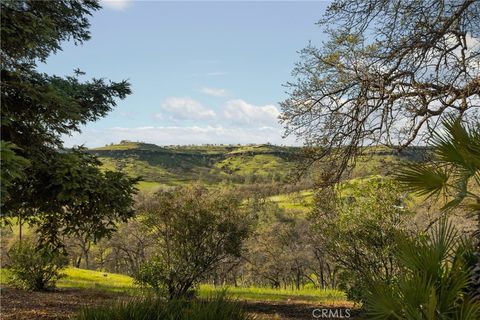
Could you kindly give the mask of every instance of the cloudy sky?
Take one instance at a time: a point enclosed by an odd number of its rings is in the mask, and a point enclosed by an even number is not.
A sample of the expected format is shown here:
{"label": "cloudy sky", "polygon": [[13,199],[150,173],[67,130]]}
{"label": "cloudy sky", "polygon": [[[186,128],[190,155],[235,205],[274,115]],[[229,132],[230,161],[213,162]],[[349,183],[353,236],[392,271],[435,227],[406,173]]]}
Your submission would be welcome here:
{"label": "cloudy sky", "polygon": [[49,59],[40,69],[50,74],[71,75],[76,67],[86,72],[86,77],[102,77],[114,80],[128,79],[132,86],[133,94],[118,103],[118,107],[105,118],[84,127],[81,134],[65,137],[65,146],[80,145],[95,147],[125,139],[159,144],[250,143],[301,144],[294,137],[282,138],[283,130],[277,120],[280,110],[278,103],[286,97],[284,83],[291,79],[291,71],[298,58],[298,51],[310,42],[320,44],[325,37],[316,23],[323,13],[328,2],[179,2],[112,0],[102,2],[104,7],[91,18],[92,39],[81,46],[66,43],[63,50]]}

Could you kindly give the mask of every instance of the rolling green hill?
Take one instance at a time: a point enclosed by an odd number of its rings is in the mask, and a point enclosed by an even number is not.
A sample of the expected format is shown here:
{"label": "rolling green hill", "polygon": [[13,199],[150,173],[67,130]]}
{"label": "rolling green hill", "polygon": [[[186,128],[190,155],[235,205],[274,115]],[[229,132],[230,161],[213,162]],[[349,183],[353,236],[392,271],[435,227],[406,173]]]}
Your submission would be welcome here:
{"label": "rolling green hill", "polygon": [[141,189],[146,189],[161,185],[174,186],[199,181],[210,185],[222,182],[228,182],[236,184],[250,184],[255,182],[264,183],[277,182],[281,183],[285,181],[294,168],[298,160],[299,148],[291,147],[281,147],[270,145],[229,146],[210,145],[204,146],[174,146],[162,147],[151,144],[126,141],[120,143],[88,150],[98,156],[106,169],[123,171],[133,176],[140,176],[143,180],[139,185]]}
{"label": "rolling green hill", "polygon": [[[249,185],[255,183],[285,183],[301,162],[301,148],[270,145],[223,145],[181,146],[160,146],[140,142],[122,141],[118,144],[113,144],[87,151],[98,156],[102,162],[105,169],[123,171],[132,176],[139,176],[142,180],[139,184],[139,188],[146,190],[161,186],[174,186],[186,184],[196,181],[212,185],[224,182],[240,185]],[[384,175],[389,173],[395,165],[404,160],[420,160],[425,150],[420,149],[413,149],[399,155],[385,148],[377,147],[368,149],[365,156],[359,158],[353,171],[354,177],[360,177],[377,174]]]}

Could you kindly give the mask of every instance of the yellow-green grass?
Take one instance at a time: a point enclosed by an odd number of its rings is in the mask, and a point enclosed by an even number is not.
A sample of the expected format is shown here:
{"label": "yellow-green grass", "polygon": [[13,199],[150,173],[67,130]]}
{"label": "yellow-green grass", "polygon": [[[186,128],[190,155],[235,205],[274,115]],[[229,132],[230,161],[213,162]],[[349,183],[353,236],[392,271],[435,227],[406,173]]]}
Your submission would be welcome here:
{"label": "yellow-green grass", "polygon": [[164,168],[160,166],[151,165],[146,161],[130,158],[115,159],[106,157],[99,157],[99,159],[102,163],[102,168],[105,170],[111,170],[113,171],[121,169],[123,172],[128,174],[134,177],[141,177],[143,178],[151,176],[157,178],[154,180],[167,180],[174,176]]}
{"label": "yellow-green grass", "polygon": [[305,212],[310,210],[313,206],[314,194],[313,190],[306,190],[304,191],[291,193],[289,194],[282,194],[270,197],[269,199],[274,202],[278,204],[281,208],[289,210],[296,210]]}
{"label": "yellow-green grass", "polygon": [[132,278],[126,275],[104,272],[94,271],[70,267],[61,272],[66,276],[60,280],[57,285],[60,288],[78,288],[93,289],[111,292],[123,292],[130,293],[134,292],[137,288]]}
{"label": "yellow-green grass", "polygon": [[[260,287],[216,287],[206,284],[199,285],[199,297],[207,297],[216,291],[220,291],[226,289],[228,294],[236,298],[243,300],[270,301],[294,301],[317,302],[330,305],[344,305],[348,302],[343,292],[336,290],[324,290],[312,288],[304,288],[300,290],[264,288]],[[66,276],[57,282],[57,288],[96,290],[115,293],[142,294],[142,289],[135,285],[133,278],[126,275],[68,267],[61,272]],[[2,268],[0,271],[0,285],[7,285],[11,276],[8,269]]]}
{"label": "yellow-green grass", "polygon": [[184,145],[182,146],[166,146],[165,149],[173,152],[190,153],[205,154],[212,155],[216,155],[228,153],[232,149],[238,148],[233,146],[219,145]]}
{"label": "yellow-green grass", "polygon": [[9,283],[11,275],[10,274],[9,270],[4,268],[0,268],[0,285],[5,285]]}
{"label": "yellow-green grass", "polygon": [[165,185],[163,184],[158,182],[152,181],[139,181],[136,185],[136,186],[140,191],[153,192],[163,186]]}
{"label": "yellow-green grass", "polygon": [[232,156],[214,164],[214,168],[222,170],[226,170],[229,172],[233,172],[235,175],[242,176],[254,175],[258,177],[267,177],[269,176],[274,177],[275,175],[286,176],[292,168],[293,164],[274,155],[268,154],[256,154],[254,155]]}
{"label": "yellow-green grass", "polygon": [[285,289],[279,289],[260,287],[234,287],[230,286],[226,287],[215,287],[211,285],[204,284],[199,287],[199,293],[200,297],[205,297],[209,296],[216,291],[227,289],[228,294],[235,298],[242,300],[269,301],[298,301],[322,303],[324,305],[344,305],[349,303],[344,292],[336,290],[326,289],[304,288],[299,290]]}
{"label": "yellow-green grass", "polygon": [[274,146],[264,145],[249,145],[245,146],[242,146],[238,147],[228,153],[233,154],[249,152],[268,152],[275,151],[275,147]]}
{"label": "yellow-green grass", "polygon": [[[57,282],[57,288],[69,288],[92,289],[102,291],[132,293],[138,288],[134,283],[133,278],[126,275],[124,275],[76,268],[68,267],[60,272],[65,276]],[[9,270],[1,267],[0,272],[0,284],[5,285],[9,283],[11,278],[11,274]]]}
{"label": "yellow-green grass", "polygon": [[101,147],[95,148],[92,150],[110,150],[108,151],[115,150],[132,150],[136,149],[141,150],[162,150],[163,148],[154,144],[139,142],[127,141],[123,141],[118,144],[114,144],[108,145]]}
{"label": "yellow-green grass", "polygon": [[[306,212],[313,208],[314,200],[314,190],[309,189],[303,191],[278,195],[269,197],[270,200],[278,204],[281,208],[289,210],[296,210]],[[338,185],[336,190],[340,196],[345,197],[350,196],[354,189],[359,189],[372,180],[384,178],[380,175],[371,175],[366,177],[351,179],[343,182]],[[412,205],[420,202],[422,200],[417,196],[411,195]]]}

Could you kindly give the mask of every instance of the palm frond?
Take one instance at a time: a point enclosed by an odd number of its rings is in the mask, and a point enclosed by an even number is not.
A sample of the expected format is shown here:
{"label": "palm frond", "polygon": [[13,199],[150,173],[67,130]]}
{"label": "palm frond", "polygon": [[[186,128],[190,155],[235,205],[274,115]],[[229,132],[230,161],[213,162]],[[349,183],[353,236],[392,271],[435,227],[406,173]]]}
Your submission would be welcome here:
{"label": "palm frond", "polygon": [[467,300],[463,302],[463,304],[459,307],[459,311],[455,313],[455,317],[452,319],[457,320],[475,320],[480,319],[480,302],[475,300]]}
{"label": "palm frond", "polygon": [[467,172],[469,176],[473,176],[480,168],[480,133],[478,128],[470,128],[462,123],[461,118],[447,117],[442,122],[443,126],[447,131],[443,133],[435,133],[433,141],[433,145],[438,162],[439,161],[450,164],[454,164],[456,169]]}
{"label": "palm frond", "polygon": [[454,178],[455,181],[452,181],[450,184],[452,190],[449,191],[456,194],[454,194],[454,198],[445,204],[442,208],[442,210],[449,210],[458,207],[464,200],[468,195],[469,194],[468,189],[468,182],[469,180],[468,175],[461,175]]}
{"label": "palm frond", "polygon": [[372,285],[369,295],[367,296],[365,305],[367,306],[366,312],[368,316],[368,319],[404,319],[402,315],[403,311],[402,312],[403,307],[401,301],[398,296],[397,292],[395,291],[384,282],[378,282],[373,284]]}
{"label": "palm frond", "polygon": [[411,277],[402,279],[399,283],[399,289],[402,293],[404,319],[423,319],[427,320],[434,319],[436,314],[437,306],[436,290],[433,281],[426,275],[420,272],[421,273],[414,273]]}
{"label": "palm frond", "polygon": [[399,169],[395,175],[395,177],[406,190],[412,192],[416,193],[421,196],[425,196],[429,197],[439,195],[446,187],[450,176],[444,168],[423,164],[412,163]]}
{"label": "palm frond", "polygon": [[442,261],[446,259],[452,252],[454,250],[458,247],[459,243],[458,232],[450,221],[446,218],[442,218],[439,222],[434,228],[431,232],[431,237],[429,241],[431,243],[426,246],[432,248],[438,255]]}

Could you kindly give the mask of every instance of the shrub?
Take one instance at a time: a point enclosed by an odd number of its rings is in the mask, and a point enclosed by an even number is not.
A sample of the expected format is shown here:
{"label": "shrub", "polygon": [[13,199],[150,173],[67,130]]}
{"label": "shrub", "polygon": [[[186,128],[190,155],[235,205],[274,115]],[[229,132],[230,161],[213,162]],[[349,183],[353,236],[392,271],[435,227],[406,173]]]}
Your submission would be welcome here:
{"label": "shrub", "polygon": [[55,287],[56,281],[61,278],[60,270],[66,266],[68,261],[64,255],[58,252],[49,250],[48,248],[38,248],[30,242],[24,242],[16,245],[9,251],[10,259],[9,268],[12,274],[10,281],[12,285],[20,287],[24,289],[37,291],[46,290]]}
{"label": "shrub", "polygon": [[228,258],[240,256],[243,243],[248,234],[247,214],[241,207],[241,198],[233,192],[226,190],[219,190],[211,191],[204,187],[192,186],[158,193],[151,198],[141,202],[138,208],[142,222],[145,226],[148,232],[152,234],[155,240],[154,256],[142,265],[139,272],[135,276],[137,282],[167,292],[170,298],[189,297],[193,289],[208,273],[215,269]]}
{"label": "shrub", "polygon": [[113,305],[83,309],[77,317],[77,320],[108,320],[112,319],[123,320],[162,320],[166,319],[173,320],[250,320],[255,318],[246,313],[238,303],[226,297],[225,291],[216,294],[205,300],[187,300],[179,299],[167,300],[149,297],[143,299],[139,299],[121,302]]}
{"label": "shrub", "polygon": [[397,239],[404,237],[405,220],[412,214],[407,207],[404,193],[399,190],[395,181],[387,178],[374,177],[369,179],[346,182],[339,186],[336,190],[332,190],[329,199],[323,194],[318,195],[315,210],[311,217],[312,225],[318,236],[318,250],[322,250],[338,266],[342,268],[342,273],[338,275],[339,288],[346,291],[348,298],[357,301],[363,301],[368,291],[369,284],[374,280],[389,283],[395,279],[400,271],[397,253]]}
{"label": "shrub", "polygon": [[148,261],[141,265],[138,272],[134,275],[136,283],[147,286],[153,289],[155,293],[161,296],[167,295],[171,298],[177,297],[188,298],[193,298],[195,295],[195,291],[191,282],[187,282],[183,286],[184,280],[189,278],[186,276],[181,276],[181,272],[171,271],[169,267],[163,264],[164,262],[158,256],[154,256]]}

